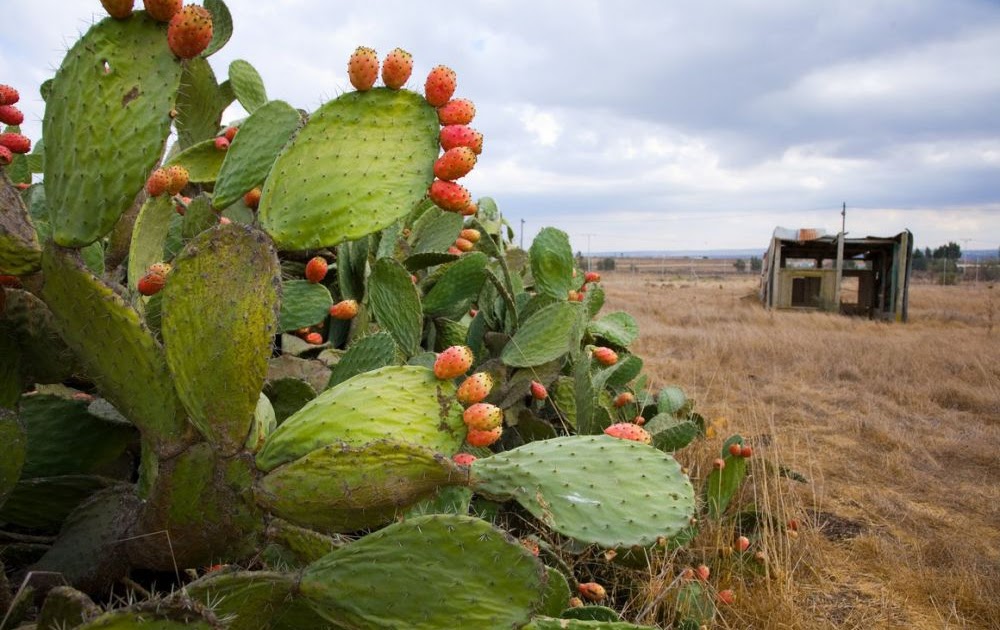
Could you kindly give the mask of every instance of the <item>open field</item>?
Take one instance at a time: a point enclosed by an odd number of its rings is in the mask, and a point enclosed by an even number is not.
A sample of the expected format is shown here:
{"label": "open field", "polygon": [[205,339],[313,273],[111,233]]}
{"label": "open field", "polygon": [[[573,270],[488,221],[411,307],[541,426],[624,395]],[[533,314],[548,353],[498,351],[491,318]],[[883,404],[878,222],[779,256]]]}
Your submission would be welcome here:
{"label": "open field", "polygon": [[[911,292],[910,323],[890,324],[819,313],[767,312],[755,301],[755,278],[695,279],[622,272],[603,273],[608,299],[605,311],[628,310],[640,322],[641,336],[633,350],[645,359],[654,388],[675,383],[696,400],[696,409],[716,424],[717,436],[683,454],[694,477],[703,477],[724,437],[737,432],[750,438],[756,449],[746,501],[768,506],[782,518],[796,517],[804,523],[799,535],[791,539],[780,526],[759,543],[767,558],[768,577],[754,580],[722,575],[720,584],[737,590],[737,603],[723,611],[722,628],[1000,628],[1000,287],[915,285]],[[809,484],[798,484],[769,472],[778,461],[807,476]]]}

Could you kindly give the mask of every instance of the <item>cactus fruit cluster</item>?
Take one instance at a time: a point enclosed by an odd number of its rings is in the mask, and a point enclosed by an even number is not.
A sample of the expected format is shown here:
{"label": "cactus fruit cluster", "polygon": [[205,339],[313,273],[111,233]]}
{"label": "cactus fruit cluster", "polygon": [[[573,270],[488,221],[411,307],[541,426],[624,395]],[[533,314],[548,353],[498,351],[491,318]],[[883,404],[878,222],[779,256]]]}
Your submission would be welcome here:
{"label": "cactus fruit cluster", "polygon": [[[672,454],[703,434],[704,423],[675,387],[653,394],[631,347],[639,331],[627,312],[602,313],[600,275],[588,272],[581,287],[566,233],[546,227],[525,252],[511,246],[512,233],[492,198],[476,199],[459,183],[482,155],[483,135],[468,126],[476,112],[470,100],[456,99],[457,73],[441,64],[429,71],[422,94],[407,89],[415,59],[397,47],[380,64],[375,50],[359,46],[346,65],[352,90],[308,113],[268,96],[260,76],[247,61],[235,60],[221,84],[206,57],[225,45],[233,25],[223,0],[182,7],[179,0],[101,1],[111,16],[94,24],[69,51],[54,78],[44,84],[44,142],[32,143],[18,133],[17,90],[0,87],[0,234],[0,434],[7,450],[0,466],[0,535],[0,557],[15,580],[30,571],[58,573],[68,586],[49,592],[38,627],[132,628],[144,621],[161,628],[387,628],[500,627],[628,628],[609,607],[583,606],[615,622],[585,621],[574,611],[570,582],[587,602],[608,601],[601,584],[577,580],[565,562],[546,563],[541,548],[659,550],[689,541],[699,509],[720,517],[747,470],[743,443],[708,479],[702,499]],[[174,584],[174,592],[105,610],[93,604],[143,575]],[[0,581],[4,619],[15,625],[33,615],[22,590],[12,604]],[[236,124],[222,125],[222,113],[237,100],[249,114]],[[517,525],[531,522],[535,536],[518,541]],[[428,584],[448,595],[424,597]]]}

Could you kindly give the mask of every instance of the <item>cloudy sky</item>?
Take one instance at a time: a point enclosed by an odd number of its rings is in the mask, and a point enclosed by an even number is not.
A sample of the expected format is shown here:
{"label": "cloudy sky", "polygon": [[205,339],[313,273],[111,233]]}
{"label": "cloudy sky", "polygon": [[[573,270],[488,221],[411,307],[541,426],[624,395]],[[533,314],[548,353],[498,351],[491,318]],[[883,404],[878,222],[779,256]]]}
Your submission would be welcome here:
{"label": "cloudy sky", "polygon": [[[1000,243],[1000,4],[994,1],[925,0],[728,0],[715,2],[504,0],[455,2],[288,0],[229,0],[236,28],[231,42],[211,60],[221,78],[233,59],[245,58],[261,71],[271,96],[310,110],[350,88],[345,62],[357,44],[374,47],[381,55],[398,45],[412,52],[417,63],[409,87],[420,91],[429,68],[444,63],[458,72],[458,95],[475,101],[478,113],[474,124],[487,138],[479,164],[464,182],[475,196],[493,196],[517,231],[524,220],[525,244],[543,226],[554,225],[570,233],[575,249],[598,251],[765,248],[774,226],[839,228],[841,202],[846,202],[849,234],[891,234],[911,228],[920,247],[957,240],[967,249],[996,249]],[[71,42],[103,13],[98,0],[3,0],[6,27],[0,35],[0,81],[20,88],[29,136],[39,137],[43,105],[36,86],[51,76]]]}

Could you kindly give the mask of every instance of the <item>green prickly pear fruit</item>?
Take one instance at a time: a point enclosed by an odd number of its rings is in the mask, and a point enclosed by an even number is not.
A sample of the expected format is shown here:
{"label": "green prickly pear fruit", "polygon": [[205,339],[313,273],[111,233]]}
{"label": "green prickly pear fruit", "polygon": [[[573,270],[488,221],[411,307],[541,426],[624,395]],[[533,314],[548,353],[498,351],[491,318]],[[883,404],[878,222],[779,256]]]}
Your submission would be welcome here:
{"label": "green prickly pear fruit", "polygon": [[479,372],[470,376],[463,381],[456,392],[457,399],[464,405],[473,405],[482,401],[488,396],[494,385],[494,381],[491,375],[485,372]]}
{"label": "green prickly pear fruit", "polygon": [[531,381],[530,385],[530,389],[532,397],[536,400],[545,400],[548,396],[548,392],[544,385],[536,381]]}
{"label": "green prickly pear fruit", "polygon": [[460,146],[448,150],[438,158],[433,167],[435,176],[442,180],[451,181],[458,179],[466,175],[472,170],[476,163],[476,154],[468,147]]}
{"label": "green prickly pear fruit", "polygon": [[457,77],[455,72],[446,66],[440,65],[433,68],[430,72],[425,82],[425,97],[429,104],[435,107],[441,107],[449,101],[454,93],[457,83]]}
{"label": "green prickly pear fruit", "polygon": [[447,125],[441,128],[439,136],[439,140],[442,147],[445,151],[462,146],[470,148],[478,155],[482,152],[483,137],[482,133],[465,125]]}
{"label": "green prickly pear fruit", "polygon": [[152,197],[161,195],[165,193],[170,185],[171,179],[164,168],[157,168],[152,172],[147,180],[145,187],[147,194]]}
{"label": "green prickly pear fruit", "polygon": [[335,319],[342,320],[349,320],[354,318],[358,312],[358,304],[355,300],[347,299],[332,305],[329,310],[330,315]]}
{"label": "green prickly pear fruit", "polygon": [[598,347],[594,349],[593,354],[594,358],[601,364],[605,366],[611,366],[616,364],[618,360],[618,355],[611,348],[603,347]]}
{"label": "green prickly pear fruit", "polygon": [[389,89],[400,89],[409,79],[411,75],[413,66],[413,59],[411,54],[401,48],[395,48],[386,57],[382,65],[382,76],[383,82]]}
{"label": "green prickly pear fruit", "polygon": [[[164,170],[169,182],[165,190],[171,195],[178,195],[184,187],[188,184],[189,178],[189,173],[187,169],[180,165],[173,165]],[[147,183],[147,191],[148,189],[148,181]]]}
{"label": "green prickly pear fruit", "polygon": [[309,260],[305,268],[305,278],[311,283],[320,283],[325,277],[328,270],[328,266],[327,261],[323,258],[318,256]]}
{"label": "green prickly pear fruit", "polygon": [[598,602],[604,600],[607,596],[605,588],[601,585],[595,582],[579,583],[578,590],[582,597],[592,602]]}
{"label": "green prickly pear fruit", "polygon": [[438,108],[438,116],[440,125],[444,126],[455,125],[466,125],[472,121],[476,112],[475,107],[471,100],[465,99],[455,99],[449,101],[442,106]]}
{"label": "green prickly pear fruit", "polygon": [[476,461],[477,457],[469,453],[461,452],[452,456],[452,460],[457,464],[461,466],[468,466],[472,464],[472,462]]}
{"label": "green prickly pear fruit", "polygon": [[628,422],[623,422],[611,425],[604,430],[604,433],[615,438],[630,440],[648,444],[652,444],[652,437],[645,429],[635,424]]}
{"label": "green prickly pear fruit", "polygon": [[486,447],[491,445],[497,441],[502,435],[502,427],[499,426],[491,430],[483,431],[472,429],[469,430],[466,437],[466,442],[473,447]]}
{"label": "green prickly pear fruit", "polygon": [[472,365],[474,358],[471,348],[463,345],[456,345],[448,348],[441,352],[437,357],[434,364],[433,369],[435,376],[441,380],[448,380],[456,378],[466,373]]}
{"label": "green prickly pear fruit", "polygon": [[503,417],[503,411],[498,407],[488,403],[476,403],[467,408],[463,413],[463,420],[468,428],[475,431],[492,431],[501,425]]}
{"label": "green prickly pear fruit", "polygon": [[174,15],[181,11],[182,7],[182,0],[143,0],[145,9],[153,19],[162,22],[169,22]]}
{"label": "green prickly pear fruit", "polygon": [[374,85],[379,73],[379,65],[376,51],[371,48],[360,46],[359,45],[349,59],[347,68],[349,80],[356,90],[363,92],[371,89]]}
{"label": "green prickly pear fruit", "polygon": [[190,59],[199,55],[207,48],[213,37],[213,23],[211,13],[206,9],[197,5],[187,5],[171,17],[168,27],[167,34],[168,45],[173,53],[182,59]]}
{"label": "green prickly pear fruit", "polygon": [[440,180],[434,180],[429,189],[429,196],[432,202],[445,211],[458,212],[462,212],[467,209],[471,202],[471,196],[468,190],[462,186],[453,182]]}

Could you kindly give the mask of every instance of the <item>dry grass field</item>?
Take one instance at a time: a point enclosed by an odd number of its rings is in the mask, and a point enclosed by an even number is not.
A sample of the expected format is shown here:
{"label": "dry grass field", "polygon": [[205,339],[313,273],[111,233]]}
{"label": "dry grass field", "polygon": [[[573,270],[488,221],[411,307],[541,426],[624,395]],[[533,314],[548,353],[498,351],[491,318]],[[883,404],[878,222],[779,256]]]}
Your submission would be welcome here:
{"label": "dry grass field", "polygon": [[[911,291],[909,324],[885,323],[827,314],[765,311],[755,299],[756,281],[748,276],[715,277],[603,273],[608,300],[604,311],[627,310],[640,322],[641,336],[634,349],[644,359],[654,387],[677,384],[696,400],[696,409],[715,424],[717,434],[682,455],[694,478],[703,478],[724,437],[734,432],[747,436],[755,448],[751,482],[745,485],[743,503],[764,507],[778,519],[755,546],[764,554],[765,576],[750,579],[745,573],[715,574],[719,588],[734,588],[738,601],[722,611],[719,628],[1000,628],[1000,287],[915,285]],[[705,554],[716,553],[734,533],[704,530],[700,539]],[[648,609],[668,575],[666,571],[650,580],[650,591],[631,602],[637,610]],[[774,473],[778,462],[804,474],[810,483],[795,483]],[[798,536],[790,537],[781,524],[789,517],[802,521]]]}

